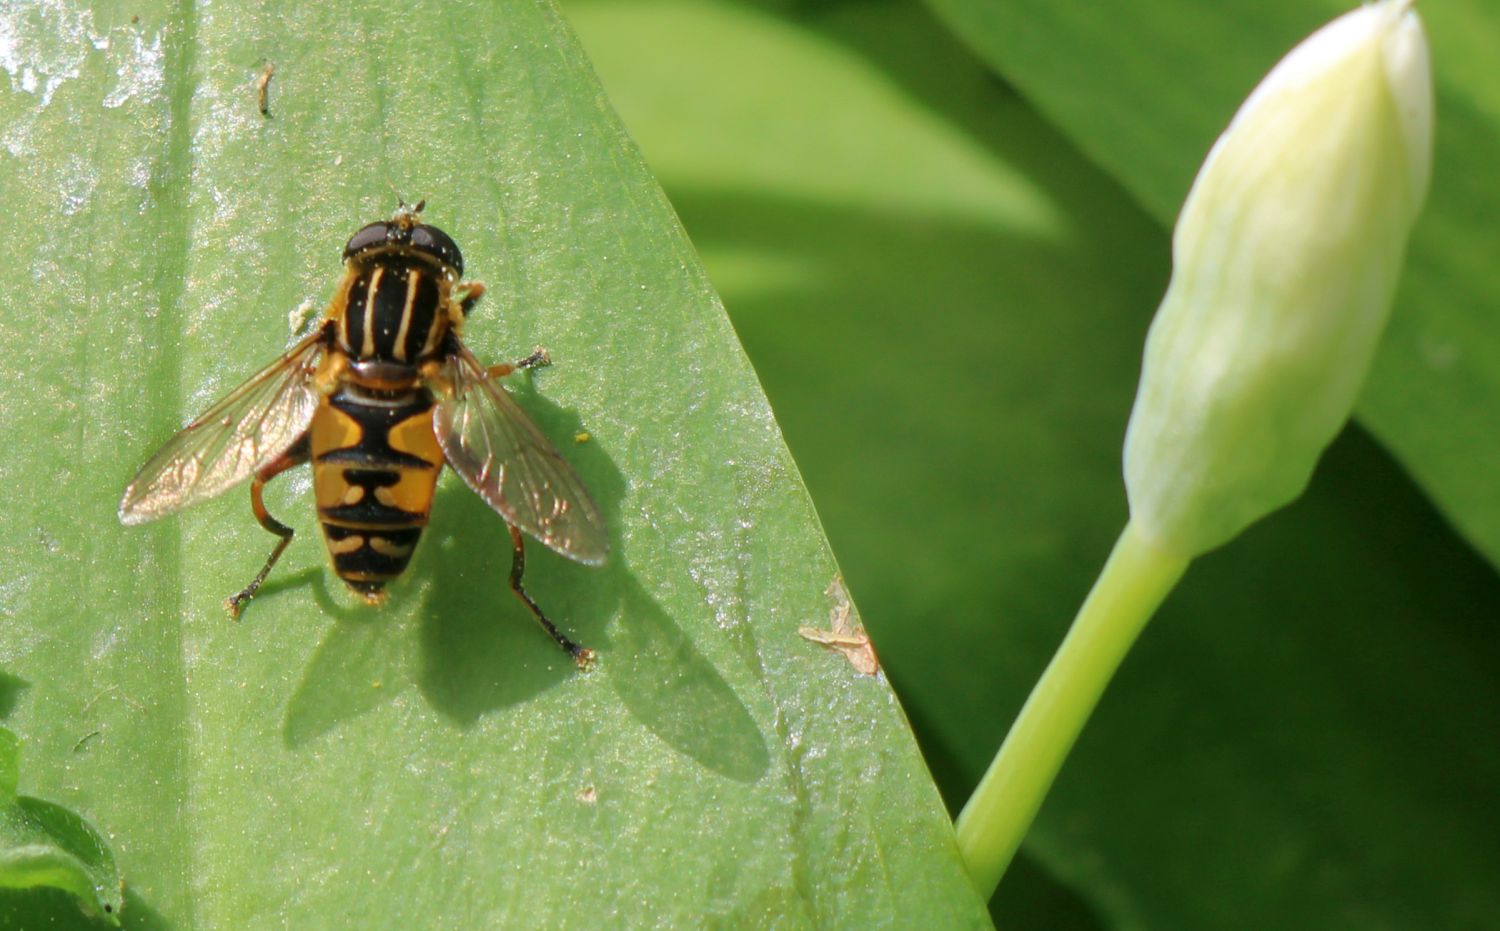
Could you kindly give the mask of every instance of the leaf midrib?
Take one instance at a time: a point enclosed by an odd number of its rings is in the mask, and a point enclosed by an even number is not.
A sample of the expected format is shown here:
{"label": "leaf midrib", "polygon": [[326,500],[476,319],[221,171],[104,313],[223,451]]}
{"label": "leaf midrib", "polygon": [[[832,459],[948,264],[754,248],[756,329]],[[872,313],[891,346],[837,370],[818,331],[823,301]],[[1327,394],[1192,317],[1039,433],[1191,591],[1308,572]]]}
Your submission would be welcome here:
{"label": "leaf midrib", "polygon": [[[164,91],[167,104],[166,156],[161,163],[161,176],[153,179],[152,208],[158,215],[156,244],[162,257],[152,289],[158,300],[151,337],[157,364],[146,373],[144,382],[152,386],[150,436],[163,439],[183,423],[185,341],[188,258],[193,241],[189,191],[193,182],[192,103],[197,91],[197,12],[194,0],[181,0],[174,22],[167,25]],[[180,521],[168,521],[142,544],[163,546],[158,562],[164,570],[157,582],[160,603],[177,605],[175,617],[159,619],[171,626],[176,648],[175,678],[168,686],[183,713],[175,715],[177,743],[174,755],[181,767],[177,773],[167,774],[182,810],[165,813],[181,870],[178,890],[185,927],[198,927],[198,896],[194,865],[199,862],[203,844],[195,829],[197,752],[192,736],[198,730],[187,677],[186,641],[183,624],[190,608],[183,585],[186,537]]]}

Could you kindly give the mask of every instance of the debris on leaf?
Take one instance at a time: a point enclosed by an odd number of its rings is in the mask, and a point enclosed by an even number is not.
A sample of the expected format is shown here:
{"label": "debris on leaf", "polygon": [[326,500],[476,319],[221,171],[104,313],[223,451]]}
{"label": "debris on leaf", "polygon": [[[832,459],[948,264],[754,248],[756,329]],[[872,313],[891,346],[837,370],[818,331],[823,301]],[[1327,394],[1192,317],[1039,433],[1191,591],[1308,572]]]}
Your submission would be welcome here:
{"label": "debris on leaf", "polygon": [[269,108],[269,86],[275,71],[274,63],[267,61],[263,70],[255,82],[257,94],[258,108],[262,115],[268,118],[271,116]]}
{"label": "debris on leaf", "polygon": [[829,614],[829,629],[824,630],[808,627],[800,627],[797,633],[805,639],[825,646],[839,653],[862,675],[873,676],[879,672],[879,662],[872,644],[863,628],[853,616],[851,604],[841,578],[836,576],[825,592],[832,602]]}

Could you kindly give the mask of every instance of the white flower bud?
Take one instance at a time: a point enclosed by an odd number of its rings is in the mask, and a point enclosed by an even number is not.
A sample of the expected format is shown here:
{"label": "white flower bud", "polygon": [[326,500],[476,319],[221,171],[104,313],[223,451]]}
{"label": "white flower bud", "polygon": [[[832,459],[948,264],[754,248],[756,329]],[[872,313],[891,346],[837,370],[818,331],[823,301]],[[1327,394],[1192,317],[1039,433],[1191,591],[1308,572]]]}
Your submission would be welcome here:
{"label": "white flower bud", "polygon": [[1148,335],[1141,381],[1125,442],[1125,475],[1133,523],[1144,537],[1181,556],[1193,557],[1230,540],[1251,523],[1301,494],[1321,453],[1349,416],[1387,319],[1409,232],[1427,191],[1431,162],[1432,96],[1425,36],[1409,0],[1385,0],[1344,15],[1312,35],[1280,62],[1252,93],[1210,152],[1186,200],[1173,237],[1173,278]]}

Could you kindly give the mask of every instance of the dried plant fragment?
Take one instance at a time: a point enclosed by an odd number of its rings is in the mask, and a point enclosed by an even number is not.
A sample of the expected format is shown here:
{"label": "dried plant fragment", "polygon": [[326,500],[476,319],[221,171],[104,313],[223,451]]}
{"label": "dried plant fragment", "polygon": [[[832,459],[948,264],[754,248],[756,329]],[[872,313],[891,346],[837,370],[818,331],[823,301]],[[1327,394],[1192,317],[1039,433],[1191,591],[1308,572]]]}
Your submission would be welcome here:
{"label": "dried plant fragment", "polygon": [[870,639],[862,627],[853,617],[851,604],[841,578],[836,576],[826,591],[832,602],[829,614],[829,629],[825,630],[802,626],[797,633],[805,639],[823,645],[843,655],[855,670],[862,675],[873,676],[879,672],[879,662]]}
{"label": "dried plant fragment", "polygon": [[275,71],[274,63],[267,61],[264,68],[255,83],[259,111],[267,118],[271,116],[269,108],[269,86]]}

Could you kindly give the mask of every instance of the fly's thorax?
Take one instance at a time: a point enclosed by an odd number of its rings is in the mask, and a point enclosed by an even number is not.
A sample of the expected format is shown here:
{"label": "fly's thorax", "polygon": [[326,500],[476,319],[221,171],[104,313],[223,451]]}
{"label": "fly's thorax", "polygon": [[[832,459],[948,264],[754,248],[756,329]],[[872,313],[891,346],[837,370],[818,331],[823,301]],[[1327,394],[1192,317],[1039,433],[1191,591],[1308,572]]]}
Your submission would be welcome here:
{"label": "fly's thorax", "polygon": [[350,260],[338,295],[339,319],[336,334],[337,346],[356,363],[375,362],[409,366],[433,357],[442,351],[452,318],[450,310],[454,278],[453,270],[422,255],[391,252]]}

